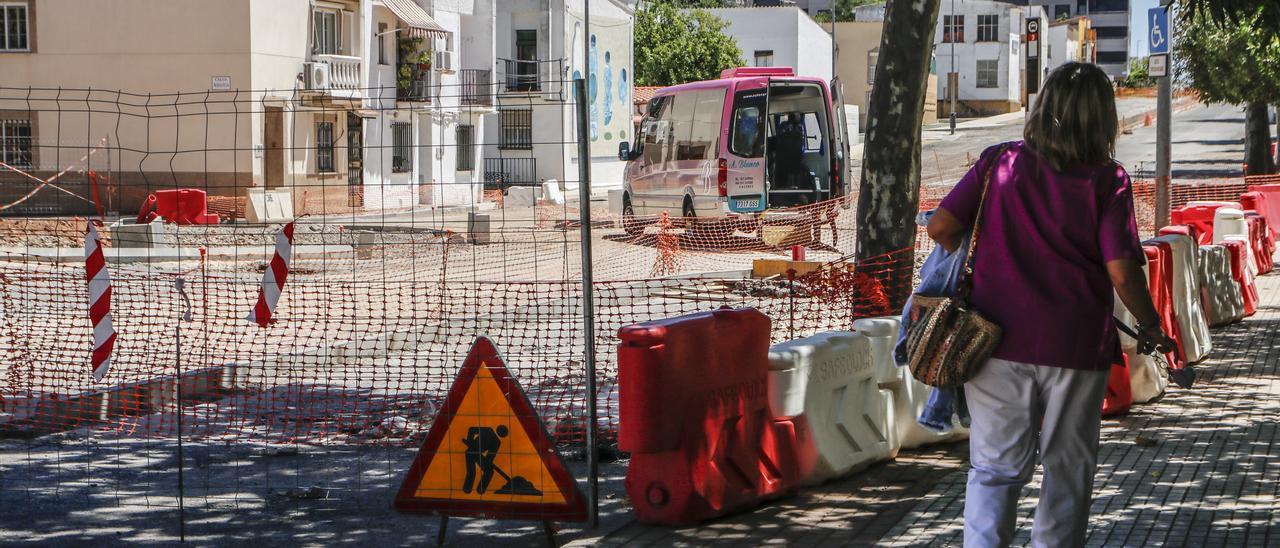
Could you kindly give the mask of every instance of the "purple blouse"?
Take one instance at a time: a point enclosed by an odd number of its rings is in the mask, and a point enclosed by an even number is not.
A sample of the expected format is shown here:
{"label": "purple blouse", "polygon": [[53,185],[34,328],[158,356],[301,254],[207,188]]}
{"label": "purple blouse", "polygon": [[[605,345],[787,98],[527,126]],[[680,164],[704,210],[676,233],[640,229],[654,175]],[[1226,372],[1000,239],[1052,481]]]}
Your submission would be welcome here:
{"label": "purple blouse", "polygon": [[991,162],[997,161],[988,192],[975,256],[973,287],[970,300],[973,307],[1003,328],[1003,338],[993,357],[1005,360],[1083,370],[1105,370],[1122,359],[1113,316],[1113,289],[1105,264],[1110,261],[1126,259],[1145,262],[1145,256],[1138,238],[1130,178],[1120,164],[1078,166],[1065,172],[1055,171],[1040,155],[1021,141],[1009,143],[1004,155],[994,159],[999,146],[988,148],[940,205],[967,227],[972,228],[982,191],[982,178]]}

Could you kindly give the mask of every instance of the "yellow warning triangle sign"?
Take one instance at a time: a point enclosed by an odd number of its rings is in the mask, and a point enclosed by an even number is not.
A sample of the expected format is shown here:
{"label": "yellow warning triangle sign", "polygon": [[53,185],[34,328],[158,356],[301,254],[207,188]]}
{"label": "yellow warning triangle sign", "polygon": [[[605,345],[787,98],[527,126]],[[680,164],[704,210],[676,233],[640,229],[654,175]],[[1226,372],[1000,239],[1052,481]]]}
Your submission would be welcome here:
{"label": "yellow warning triangle sign", "polygon": [[564,466],[544,425],[533,409],[516,379],[510,374],[492,342],[487,337],[477,337],[395,498],[395,506],[399,511],[432,513],[441,515],[555,521],[586,521],[586,503],[578,485]]}

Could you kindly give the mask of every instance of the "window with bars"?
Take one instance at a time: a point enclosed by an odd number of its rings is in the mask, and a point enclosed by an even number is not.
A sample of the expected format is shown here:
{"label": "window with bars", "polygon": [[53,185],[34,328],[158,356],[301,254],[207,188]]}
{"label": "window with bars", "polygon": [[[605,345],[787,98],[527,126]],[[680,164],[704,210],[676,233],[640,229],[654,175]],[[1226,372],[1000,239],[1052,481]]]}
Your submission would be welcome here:
{"label": "window with bars", "polygon": [[522,109],[508,108],[500,110],[500,137],[499,148],[508,149],[532,149],[532,109]]}
{"label": "window with bars", "polygon": [[27,2],[0,2],[0,51],[30,51],[29,34],[29,7]]}
{"label": "window with bars", "polygon": [[994,42],[999,40],[999,15],[978,15],[977,24],[977,42]]}
{"label": "window with bars", "polygon": [[331,173],[335,172],[334,159],[334,122],[318,122],[316,128],[316,151],[317,171],[321,173]]}
{"label": "window with bars", "polygon": [[411,124],[406,122],[391,123],[393,141],[392,156],[392,172],[397,173],[410,172],[412,159],[411,150]]}
{"label": "window with bars", "polygon": [[456,127],[455,139],[457,147],[456,166],[456,171],[470,171],[474,170],[474,127],[470,125],[460,125]]}
{"label": "window with bars", "polygon": [[0,120],[0,160],[12,167],[26,169],[32,168],[32,131],[30,122],[25,120]]}
{"label": "window with bars", "polygon": [[965,41],[964,36],[964,15],[944,15],[943,20],[943,43],[961,43]]}
{"label": "window with bars", "polygon": [[977,60],[976,88],[994,88],[998,87],[998,82],[999,60]]}

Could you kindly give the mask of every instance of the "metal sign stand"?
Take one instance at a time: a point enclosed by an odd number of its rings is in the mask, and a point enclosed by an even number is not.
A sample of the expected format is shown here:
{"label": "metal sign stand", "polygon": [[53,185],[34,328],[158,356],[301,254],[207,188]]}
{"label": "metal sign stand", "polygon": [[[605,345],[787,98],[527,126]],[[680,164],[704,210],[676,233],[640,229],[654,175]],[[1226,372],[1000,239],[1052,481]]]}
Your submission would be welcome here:
{"label": "metal sign stand", "polygon": [[185,290],[185,280],[180,276],[175,279],[175,286],[182,300],[183,313],[174,326],[175,338],[175,360],[176,408],[178,495],[179,526],[180,542],[185,542],[185,491],[184,468],[183,423],[183,386],[181,356],[181,325],[183,321],[191,321],[192,317],[190,299]]}

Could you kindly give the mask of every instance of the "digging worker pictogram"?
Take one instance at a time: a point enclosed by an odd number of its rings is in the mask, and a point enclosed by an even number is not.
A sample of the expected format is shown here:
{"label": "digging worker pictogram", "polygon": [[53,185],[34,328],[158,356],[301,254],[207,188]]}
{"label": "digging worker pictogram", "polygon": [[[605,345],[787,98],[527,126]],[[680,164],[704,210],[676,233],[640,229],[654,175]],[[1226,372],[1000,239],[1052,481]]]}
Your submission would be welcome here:
{"label": "digging worker pictogram", "polygon": [[467,434],[463,441],[467,448],[465,453],[466,465],[466,474],[463,485],[463,492],[468,493],[472,492],[477,468],[481,473],[480,482],[475,488],[476,492],[483,494],[487,489],[495,470],[494,460],[502,444],[502,439],[508,435],[508,430],[506,426],[500,425],[495,428],[478,426],[469,428]]}

